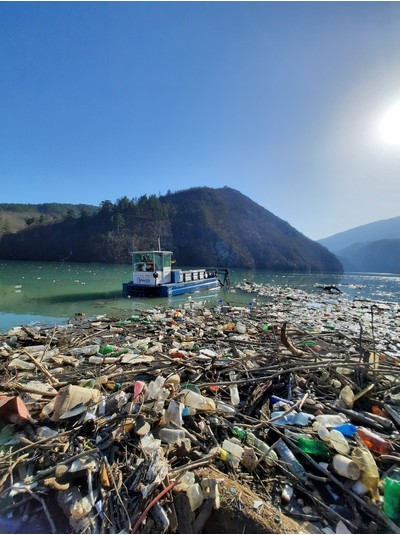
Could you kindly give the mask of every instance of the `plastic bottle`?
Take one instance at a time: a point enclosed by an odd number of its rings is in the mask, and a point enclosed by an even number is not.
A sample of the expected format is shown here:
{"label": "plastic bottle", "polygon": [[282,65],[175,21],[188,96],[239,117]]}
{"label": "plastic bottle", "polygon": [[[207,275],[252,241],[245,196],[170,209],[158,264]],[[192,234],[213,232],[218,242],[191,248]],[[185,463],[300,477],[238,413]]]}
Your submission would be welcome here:
{"label": "plastic bottle", "polygon": [[273,466],[276,462],[278,457],[275,451],[270,449],[270,448],[267,444],[257,437],[251,432],[245,430],[235,425],[232,429],[233,434],[250,446],[254,447],[261,451],[262,453],[266,454],[263,459],[264,463],[269,466]]}
{"label": "plastic bottle", "polygon": [[271,413],[271,418],[275,418],[281,416],[281,417],[274,421],[272,425],[292,425],[307,426],[310,422],[310,421],[314,419],[314,416],[303,412],[297,413],[295,410],[285,415],[284,414],[285,411],[276,411]]}
{"label": "plastic bottle", "polygon": [[293,402],[277,396],[271,395],[270,397],[270,401],[273,406],[279,402],[282,402],[287,405],[290,406],[291,406],[295,403]]}
{"label": "plastic bottle", "polygon": [[297,445],[303,452],[320,457],[323,459],[328,459],[330,454],[329,452],[329,448],[324,442],[312,438],[308,438],[301,436],[297,440]]}
{"label": "plastic bottle", "polygon": [[329,438],[331,446],[335,449],[338,453],[346,455],[350,453],[350,446],[347,441],[343,434],[339,431],[335,429],[331,429],[329,433]]}
{"label": "plastic bottle", "polygon": [[350,423],[348,423],[332,428],[335,430],[340,431],[343,435],[347,437],[351,437],[354,436],[357,431],[357,427]]}
{"label": "plastic bottle", "polygon": [[236,414],[236,409],[228,404],[220,400],[217,400],[216,403],[216,410],[226,415],[232,415]]}
{"label": "plastic bottle", "polygon": [[384,479],[384,504],[383,509],[386,515],[397,523],[399,524],[400,520],[400,470],[395,470],[392,474]]}
{"label": "plastic bottle", "polygon": [[101,346],[98,351],[100,354],[105,355],[111,353],[116,350],[116,346],[106,345],[105,346]]}
{"label": "plastic bottle", "polygon": [[351,458],[357,463],[361,471],[361,481],[368,489],[374,501],[379,501],[380,496],[379,495],[378,486],[380,481],[378,468],[372,455],[366,446],[359,439],[359,447],[354,448],[351,454]]}
{"label": "plastic bottle", "polygon": [[327,414],[319,415],[315,417],[315,423],[312,425],[317,429],[320,424],[328,428],[336,427],[343,424],[348,422],[348,418],[344,414],[340,413],[338,414]]}
{"label": "plastic bottle", "polygon": [[168,409],[166,411],[164,417],[167,424],[171,422],[172,421],[181,426],[183,425],[183,421],[182,417],[183,415],[184,405],[172,399],[169,403]]}
{"label": "plastic bottle", "polygon": [[188,389],[183,389],[180,393],[182,401],[187,407],[193,408],[198,410],[209,411],[213,411],[216,409],[214,401],[211,399],[203,396],[199,394]]}
{"label": "plastic bottle", "polygon": [[393,450],[392,444],[375,433],[364,427],[358,427],[358,434],[366,446],[372,451],[379,454],[390,454]]}
{"label": "plastic bottle", "polygon": [[279,439],[275,446],[276,451],[284,463],[286,468],[290,471],[303,482],[307,482],[308,478],[307,474],[301,464],[296,458],[292,452],[288,447],[283,441],[282,439]]}
{"label": "plastic bottle", "polygon": [[99,351],[100,346],[97,344],[92,344],[94,345],[90,345],[80,348],[75,348],[71,350],[71,354],[77,356],[81,355],[85,356],[96,355]]}
{"label": "plastic bottle", "polygon": [[361,471],[357,463],[351,459],[345,456],[340,454],[336,454],[333,458],[332,463],[333,469],[340,475],[349,479],[356,481],[360,478]]}
{"label": "plastic bottle", "polygon": [[[236,384],[232,384],[229,388],[230,390],[230,394],[231,404],[234,406],[238,406],[240,402],[240,398],[237,385]],[[235,372],[231,371],[230,373],[229,371],[229,377],[231,381],[235,381],[236,380],[236,376]]]}
{"label": "plastic bottle", "polygon": [[352,409],[354,404],[354,393],[350,386],[346,385],[341,391],[339,395],[339,398],[346,408]]}

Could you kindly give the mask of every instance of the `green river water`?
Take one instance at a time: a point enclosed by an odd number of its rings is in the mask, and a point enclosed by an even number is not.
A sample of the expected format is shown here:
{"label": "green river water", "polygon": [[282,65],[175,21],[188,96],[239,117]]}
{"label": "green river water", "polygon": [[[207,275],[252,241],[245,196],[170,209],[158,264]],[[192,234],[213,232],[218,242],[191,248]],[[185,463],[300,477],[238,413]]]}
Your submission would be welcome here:
{"label": "green river water", "polygon": [[[133,314],[135,310],[157,306],[180,307],[189,299],[188,294],[170,298],[128,298],[122,296],[122,283],[131,279],[131,265],[114,265],[97,263],[87,264],[56,262],[34,262],[0,261],[0,331],[4,331],[15,325],[28,324],[35,322],[48,323],[65,322],[77,312],[84,312],[88,317],[104,314],[118,318],[126,318]],[[374,299],[400,302],[400,279],[399,275],[383,274],[318,274],[274,273],[258,270],[230,269],[231,285],[230,291],[218,290],[198,292],[190,295],[190,299],[201,302],[206,306],[211,307],[217,305],[221,300],[232,305],[246,305],[251,303],[252,295],[233,288],[238,283],[247,280],[259,283],[267,283],[313,291],[317,291],[315,284],[334,284],[339,286],[345,296],[352,297],[357,296]]]}

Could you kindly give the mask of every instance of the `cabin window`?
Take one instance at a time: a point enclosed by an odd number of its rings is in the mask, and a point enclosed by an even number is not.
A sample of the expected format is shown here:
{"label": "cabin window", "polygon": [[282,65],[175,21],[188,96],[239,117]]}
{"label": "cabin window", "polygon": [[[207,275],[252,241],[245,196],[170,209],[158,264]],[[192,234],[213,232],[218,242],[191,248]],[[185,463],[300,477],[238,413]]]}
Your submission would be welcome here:
{"label": "cabin window", "polygon": [[154,255],[151,253],[136,253],[138,254],[134,254],[133,265],[134,272],[135,271],[153,271],[154,269]]}
{"label": "cabin window", "polygon": [[155,270],[158,271],[162,271],[163,267],[163,257],[162,253],[155,253],[154,258],[155,256]]}
{"label": "cabin window", "polygon": [[171,267],[171,255],[169,254],[163,256],[163,263],[164,267],[168,267],[167,268]]}

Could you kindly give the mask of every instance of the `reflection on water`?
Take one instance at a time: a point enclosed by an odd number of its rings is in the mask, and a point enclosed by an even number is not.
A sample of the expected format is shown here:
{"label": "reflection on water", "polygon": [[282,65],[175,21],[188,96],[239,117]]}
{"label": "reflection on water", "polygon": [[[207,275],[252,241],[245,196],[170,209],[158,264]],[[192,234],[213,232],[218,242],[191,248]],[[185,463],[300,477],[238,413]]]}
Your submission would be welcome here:
{"label": "reflection on water", "polygon": [[[18,262],[0,261],[0,331],[18,324],[27,324],[33,321],[58,322],[68,319],[78,312],[83,312],[88,316],[104,314],[118,318],[125,318],[139,309],[161,306],[180,307],[189,300],[210,307],[221,301],[234,305],[246,305],[251,301],[252,295],[238,290],[211,290],[167,298],[128,298],[122,296],[122,283],[131,279],[131,265],[88,264],[41,262]],[[356,297],[400,302],[400,276],[388,274],[318,274],[274,273],[257,270],[230,269],[230,275],[232,286],[245,280],[257,284],[270,284],[316,292],[321,291],[315,286],[332,284],[338,286],[346,297]]]}

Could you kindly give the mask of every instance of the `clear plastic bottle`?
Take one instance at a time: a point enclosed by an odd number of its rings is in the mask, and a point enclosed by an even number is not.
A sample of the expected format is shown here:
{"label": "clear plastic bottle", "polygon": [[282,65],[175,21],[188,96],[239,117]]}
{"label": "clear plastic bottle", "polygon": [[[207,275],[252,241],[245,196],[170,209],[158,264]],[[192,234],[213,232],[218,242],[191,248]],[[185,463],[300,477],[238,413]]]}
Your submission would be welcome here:
{"label": "clear plastic bottle", "polygon": [[329,433],[329,438],[331,446],[339,453],[341,454],[348,455],[350,452],[350,446],[343,434],[339,431],[335,429],[331,429]]}
{"label": "clear plastic bottle", "polygon": [[188,407],[193,408],[198,410],[209,411],[215,411],[216,408],[213,400],[202,395],[192,391],[188,389],[183,389],[180,393],[181,401]]}
{"label": "clear plastic bottle", "polygon": [[[236,384],[233,384],[229,386],[230,391],[230,395],[231,403],[234,407],[238,406],[240,402],[240,398],[238,388]],[[231,371],[230,373],[229,371],[229,377],[231,381],[235,381],[236,380],[236,376],[235,372]]]}
{"label": "clear plastic bottle", "polygon": [[286,468],[299,478],[299,480],[303,482],[307,482],[308,478],[307,474],[301,464],[296,458],[292,452],[282,439],[279,439],[275,446],[275,448],[279,456],[285,464]]}
{"label": "clear plastic bottle", "polygon": [[233,434],[238,437],[244,442],[250,446],[254,447],[266,455],[264,456],[263,461],[266,465],[271,467],[276,463],[278,458],[276,452],[269,447],[266,443],[257,437],[251,432],[243,429],[235,425],[232,429]]}
{"label": "clear plastic bottle", "polygon": [[315,423],[312,425],[317,429],[320,424],[328,428],[336,427],[348,422],[348,418],[344,414],[340,413],[338,414],[327,414],[319,415],[315,417]]}

